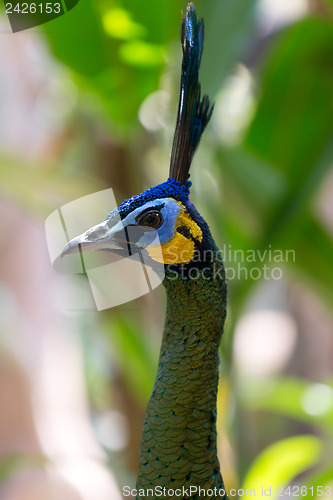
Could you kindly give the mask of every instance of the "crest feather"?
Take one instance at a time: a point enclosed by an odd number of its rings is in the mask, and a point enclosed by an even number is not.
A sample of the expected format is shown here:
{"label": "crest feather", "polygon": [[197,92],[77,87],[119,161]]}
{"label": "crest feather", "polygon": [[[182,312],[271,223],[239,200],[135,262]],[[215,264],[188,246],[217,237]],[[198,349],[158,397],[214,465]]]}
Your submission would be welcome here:
{"label": "crest feather", "polygon": [[169,177],[183,184],[188,180],[190,167],[194,153],[199,143],[202,134],[212,115],[213,108],[207,95],[204,95],[201,101],[201,87],[198,79],[201,57],[203,48],[204,30],[204,25],[203,20],[197,21],[196,11],[193,3],[189,3],[187,7],[185,17],[182,13],[181,38],[183,54],[179,105],[175,132],[172,149]]}

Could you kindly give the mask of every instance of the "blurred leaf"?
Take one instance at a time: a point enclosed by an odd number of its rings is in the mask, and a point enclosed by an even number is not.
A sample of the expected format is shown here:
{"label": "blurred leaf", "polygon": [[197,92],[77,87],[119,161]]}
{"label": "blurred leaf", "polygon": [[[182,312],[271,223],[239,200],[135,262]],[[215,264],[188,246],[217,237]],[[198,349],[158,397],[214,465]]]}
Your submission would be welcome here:
{"label": "blurred leaf", "polygon": [[107,50],[105,40],[105,34],[103,30],[101,19],[94,3],[90,0],[80,0],[73,10],[62,16],[43,26],[50,43],[55,56],[71,68],[78,73],[87,77],[91,77],[108,67],[110,55]]}
{"label": "blurred leaf", "polygon": [[[187,5],[177,0],[169,0],[137,2],[123,0],[121,6],[114,4],[95,3],[90,0],[81,0],[75,9],[47,24],[44,28],[55,56],[78,75],[77,82],[82,88],[94,93],[96,97],[102,101],[105,114],[112,122],[114,131],[128,132],[137,118],[139,106],[148,95],[157,89],[161,70],[164,64],[164,53],[168,51],[170,41],[178,40],[177,53],[181,60],[181,48],[179,40],[180,26],[180,12]],[[253,26],[253,7],[257,0],[251,0],[244,5],[244,0],[226,0],[223,4],[218,0],[205,1],[199,0],[196,6],[199,17],[205,17],[207,53],[204,57],[201,74],[204,81],[204,90],[214,94],[239,55],[248,42],[248,35]],[[179,69],[177,65],[177,81],[179,77]]]}
{"label": "blurred leaf", "polygon": [[132,41],[122,45],[119,52],[121,59],[125,62],[130,65],[141,67],[148,67],[160,66],[163,62],[163,47],[159,45],[145,42],[141,41]]}
{"label": "blurred leaf", "polygon": [[331,62],[333,50],[333,32],[331,23],[323,19],[310,18],[289,28],[275,44],[275,48],[268,61],[262,83],[262,94],[257,112],[249,132],[246,143],[268,161],[272,162],[289,175],[295,189],[301,180],[308,177],[332,138],[333,122],[333,76],[331,70]]}
{"label": "blurred leaf", "polygon": [[[112,119],[114,131],[124,132],[129,130],[137,116],[138,108],[145,97],[157,87],[159,72],[163,62],[159,51],[159,58],[157,62],[155,49],[154,64],[143,70],[139,67],[133,65],[133,59],[137,60],[144,55],[138,40],[129,57],[129,47],[122,48],[122,41],[116,32],[117,37],[110,37],[110,29],[114,31],[114,19],[110,20],[107,10],[104,17],[98,9],[98,5],[90,0],[81,0],[77,6],[72,11],[45,25],[45,31],[55,56],[77,75],[76,82],[81,88],[94,94],[103,104],[103,110],[108,119]],[[119,16],[122,11],[122,23],[127,25],[124,34],[130,35],[135,32],[137,36],[146,34],[146,22],[140,23],[129,7],[128,11],[117,9],[115,13]],[[152,54],[150,33],[148,29],[147,34],[148,39],[140,43],[150,46],[150,52],[146,49],[144,56],[149,58]]]}
{"label": "blurred leaf", "polygon": [[222,82],[233,68],[236,61],[252,48],[251,44],[255,42],[255,7],[258,0],[224,0],[223,2],[216,0],[208,2],[203,0],[199,0],[195,2],[199,17],[204,17],[205,27],[205,49],[203,55],[201,69],[201,79],[203,91],[213,97],[221,87]]}
{"label": "blurred leaf", "polygon": [[247,232],[248,236],[242,243],[251,248],[257,239],[262,239],[264,226],[263,222],[274,212],[276,205],[286,193],[288,186],[286,176],[274,166],[262,160],[252,153],[241,148],[230,148],[224,147],[217,150],[217,162],[223,167],[223,181],[225,184],[225,202],[231,210],[221,214],[221,218],[226,220],[231,216],[240,227],[244,226],[244,219],[248,220]]}
{"label": "blurred leaf", "polygon": [[320,457],[322,445],[319,439],[313,436],[307,435],[301,435],[276,442],[267,448],[259,455],[250,468],[247,473],[242,486],[243,490],[250,489],[255,489],[256,495],[261,494],[262,488],[271,490],[270,498],[275,498],[277,494],[277,487],[288,485],[293,478],[316,463]]}
{"label": "blurred leaf", "polygon": [[[263,382],[262,384],[256,383],[252,390],[251,385],[247,385],[243,390],[243,403],[249,408],[256,410],[266,410],[276,412],[281,414],[304,422],[310,424],[318,426],[328,432],[333,433],[333,404],[328,401],[327,411],[316,413],[316,407],[312,413],[305,411],[304,402],[309,389],[316,385],[301,379],[286,377]],[[317,400],[313,400],[314,406]]]}
{"label": "blurred leaf", "polygon": [[286,238],[285,245],[289,244],[289,247],[294,244],[295,254],[295,263],[289,266],[290,270],[299,272],[304,280],[315,290],[321,294],[326,300],[328,304],[331,304],[333,299],[333,288],[332,290],[333,276],[332,241],[330,236],[316,220],[310,214],[306,219],[300,220],[294,226],[294,236],[301,232],[298,238],[293,239],[290,235],[289,242]]}
{"label": "blurred leaf", "polygon": [[[333,464],[327,467],[322,469],[311,476],[307,482],[308,493],[302,498],[310,500],[317,496],[323,496],[321,495],[316,495],[317,489],[324,489],[325,485],[332,484],[333,478]],[[324,491],[324,497],[332,497]],[[312,491],[310,490],[311,486],[313,489]]]}
{"label": "blurred leaf", "polygon": [[[136,22],[145,27],[147,34],[146,39],[153,43],[160,44],[176,38],[179,39],[180,29],[180,17],[181,9],[184,9],[186,5],[184,2],[177,0],[159,0],[159,2],[152,0],[146,0],[143,2],[134,2],[131,0],[122,0],[123,7],[129,12],[131,12],[131,18]],[[196,3],[197,10],[199,8]]]}
{"label": "blurred leaf", "polygon": [[[328,235],[315,219],[311,204],[318,187],[331,167],[333,154],[333,75],[331,69],[333,50],[333,30],[330,22],[321,18],[308,18],[282,31],[276,39],[262,71],[261,94],[256,114],[241,147],[231,150],[226,148],[218,152],[217,158],[225,173],[226,209],[221,212],[221,227],[225,232],[222,238],[244,249],[251,247],[262,252],[272,244],[273,248],[295,250],[296,260],[289,268],[302,274],[316,291],[321,293],[328,300],[332,299],[333,262],[331,258],[331,241]],[[251,279],[232,284],[232,289],[237,290],[236,297],[233,302],[239,308],[254,283]]]}
{"label": "blurred leaf", "polygon": [[287,188],[277,203],[272,199],[275,210],[271,213],[265,233],[265,241],[278,240],[287,240],[295,234],[295,227],[299,232],[303,224],[307,222],[307,211],[312,197],[321,180],[330,167],[333,150],[333,76],[331,70],[331,62],[333,51],[333,32],[331,24],[323,19],[310,18],[288,29],[278,40],[266,66],[262,86],[262,93],[257,112],[245,141],[247,147],[283,172],[288,180]]}
{"label": "blurred leaf", "polygon": [[112,8],[104,14],[102,19],[104,28],[107,34],[115,38],[126,40],[136,38],[145,35],[146,29],[141,25],[133,21],[130,14],[126,10],[118,8]]}

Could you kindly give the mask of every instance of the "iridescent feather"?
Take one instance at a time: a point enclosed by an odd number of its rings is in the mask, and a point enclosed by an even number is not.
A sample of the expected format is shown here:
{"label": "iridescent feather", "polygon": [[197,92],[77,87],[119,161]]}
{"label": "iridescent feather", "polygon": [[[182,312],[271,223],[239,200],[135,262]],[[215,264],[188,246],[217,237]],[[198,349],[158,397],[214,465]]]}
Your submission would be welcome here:
{"label": "iridescent feather", "polygon": [[171,155],[170,170],[169,177],[183,184],[188,180],[190,167],[194,153],[200,141],[201,136],[211,117],[213,108],[206,94],[201,100],[201,87],[198,78],[203,47],[204,31],[204,25],[203,20],[197,21],[196,11],[193,3],[188,4],[185,16],[182,15],[181,34],[181,39],[183,52],[180,96],[176,126]]}

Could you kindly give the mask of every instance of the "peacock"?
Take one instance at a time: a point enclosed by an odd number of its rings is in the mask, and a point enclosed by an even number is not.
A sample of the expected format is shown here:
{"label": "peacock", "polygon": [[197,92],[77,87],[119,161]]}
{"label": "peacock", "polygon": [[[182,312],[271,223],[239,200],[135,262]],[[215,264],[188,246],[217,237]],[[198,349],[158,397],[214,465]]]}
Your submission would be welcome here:
{"label": "peacock", "polygon": [[[138,461],[137,498],[174,498],[177,492],[177,498],[227,498],[217,453],[216,412],[219,371],[219,348],[226,315],[227,285],[222,259],[206,222],[189,200],[190,187],[189,172],[192,159],[203,132],[212,115],[213,108],[207,95],[202,97],[198,75],[203,47],[204,31],[203,19],[198,21],[194,3],[189,3],[181,21],[181,38],[183,54],[179,105],[168,180],[126,200],[103,221],[68,243],[64,249],[62,255],[93,250],[104,250],[128,256],[128,249],[140,251],[150,262],[163,261],[165,272],[163,283],[167,294],[167,309],[156,380],[146,409]],[[153,241],[152,234],[158,234],[159,245]]]}

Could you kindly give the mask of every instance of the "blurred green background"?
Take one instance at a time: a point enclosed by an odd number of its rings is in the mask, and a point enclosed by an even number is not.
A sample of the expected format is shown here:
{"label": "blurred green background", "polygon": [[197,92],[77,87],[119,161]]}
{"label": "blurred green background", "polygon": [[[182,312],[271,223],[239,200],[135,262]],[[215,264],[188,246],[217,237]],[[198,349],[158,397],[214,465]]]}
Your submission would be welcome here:
{"label": "blurred green background", "polygon": [[[178,101],[181,48],[179,39],[180,13],[187,5],[177,0],[107,1],[82,0],[67,14],[41,27],[12,35],[4,12],[0,18],[1,39],[0,58],[0,177],[1,235],[0,283],[1,341],[0,493],[7,499],[49,498],[88,499],[121,498],[117,492],[125,485],[134,485],[139,441],[145,406],[154,382],[165,311],[165,298],[162,286],[138,300],[101,313],[65,311],[59,276],[49,263],[43,225],[48,215],[65,203],[111,186],[118,202],[166,179]],[[196,0],[195,7],[205,22],[205,46],[201,69],[202,88],[215,102],[215,111],[193,163],[191,198],[211,227],[217,243],[223,251],[229,279],[228,317],[221,352],[221,387],[218,400],[220,461],[227,489],[251,488],[272,487],[271,497],[277,496],[278,486],[295,488],[287,492],[310,497],[310,486],[323,497],[333,499],[333,338],[332,334],[333,232],[333,2],[329,0]],[[69,293],[80,294],[77,282]]]}

